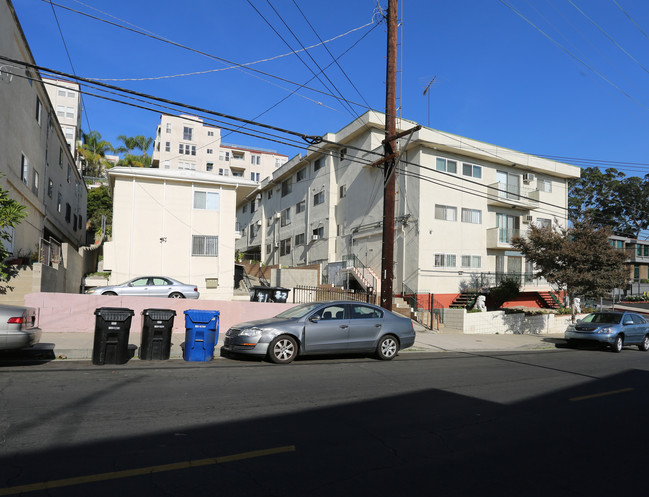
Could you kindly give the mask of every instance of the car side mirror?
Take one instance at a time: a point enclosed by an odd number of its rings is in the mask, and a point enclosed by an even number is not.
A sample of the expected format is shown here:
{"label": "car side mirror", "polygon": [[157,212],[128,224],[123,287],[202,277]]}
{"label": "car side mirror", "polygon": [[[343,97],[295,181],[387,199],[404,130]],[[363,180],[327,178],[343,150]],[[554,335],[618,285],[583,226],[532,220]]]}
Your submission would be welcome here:
{"label": "car side mirror", "polygon": [[314,316],[313,316],[310,318],[309,319],[310,322],[317,322],[321,320],[320,316],[316,316],[318,315]]}
{"label": "car side mirror", "polygon": [[627,326],[625,325],[630,325],[634,324],[633,321],[625,321],[624,320],[623,325]]}

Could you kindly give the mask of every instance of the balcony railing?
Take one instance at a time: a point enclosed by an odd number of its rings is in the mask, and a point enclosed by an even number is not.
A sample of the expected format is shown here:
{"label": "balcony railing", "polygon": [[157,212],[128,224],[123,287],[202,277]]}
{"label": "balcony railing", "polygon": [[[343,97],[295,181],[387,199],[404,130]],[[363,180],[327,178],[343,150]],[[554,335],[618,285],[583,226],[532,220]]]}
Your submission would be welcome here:
{"label": "balcony railing", "polygon": [[522,186],[516,186],[498,182],[487,186],[488,200],[488,204],[496,206],[521,207],[531,209],[539,208],[539,192],[537,190]]}
{"label": "balcony railing", "polygon": [[507,249],[512,248],[511,242],[514,237],[524,235],[524,231],[518,229],[496,228],[487,229],[487,249]]}

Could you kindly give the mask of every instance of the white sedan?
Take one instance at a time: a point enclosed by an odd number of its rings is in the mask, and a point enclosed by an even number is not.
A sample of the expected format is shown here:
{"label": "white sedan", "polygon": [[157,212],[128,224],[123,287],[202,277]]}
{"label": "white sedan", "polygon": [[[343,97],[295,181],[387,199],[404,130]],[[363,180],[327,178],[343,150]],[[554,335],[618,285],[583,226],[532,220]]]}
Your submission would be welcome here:
{"label": "white sedan", "polygon": [[199,294],[197,286],[180,282],[171,278],[158,276],[145,276],[133,279],[118,285],[99,287],[86,291],[86,293],[96,295],[145,296],[169,298],[176,298],[199,299]]}
{"label": "white sedan", "polygon": [[30,347],[39,342],[42,333],[40,328],[38,328],[38,311],[34,308],[6,305],[0,305],[0,350],[18,349]]}

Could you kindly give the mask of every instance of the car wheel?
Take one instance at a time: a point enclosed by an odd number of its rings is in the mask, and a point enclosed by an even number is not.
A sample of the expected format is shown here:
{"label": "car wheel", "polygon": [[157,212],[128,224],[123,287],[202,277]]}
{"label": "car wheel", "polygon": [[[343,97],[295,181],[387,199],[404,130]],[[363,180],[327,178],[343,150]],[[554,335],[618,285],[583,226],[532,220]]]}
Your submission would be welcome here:
{"label": "car wheel", "polygon": [[639,350],[641,351],[645,351],[649,350],[649,335],[646,335],[638,346]]}
{"label": "car wheel", "polygon": [[101,295],[111,296],[115,296],[117,295],[116,293],[112,291],[107,291],[109,292],[105,292]]}
{"label": "car wheel", "polygon": [[393,335],[388,335],[380,338],[377,348],[376,353],[379,359],[384,360],[391,360],[396,356],[399,349],[399,345],[397,340]]}
{"label": "car wheel", "polygon": [[169,298],[180,299],[181,299],[185,298],[183,294],[178,292],[174,292],[169,295]]}
{"label": "car wheel", "polygon": [[295,339],[287,335],[283,335],[274,339],[270,344],[268,352],[269,359],[273,362],[279,364],[287,364],[293,361],[297,355],[298,347]]}
{"label": "car wheel", "polygon": [[613,352],[619,353],[622,350],[623,346],[623,337],[619,335],[615,338],[615,340],[611,347]]}

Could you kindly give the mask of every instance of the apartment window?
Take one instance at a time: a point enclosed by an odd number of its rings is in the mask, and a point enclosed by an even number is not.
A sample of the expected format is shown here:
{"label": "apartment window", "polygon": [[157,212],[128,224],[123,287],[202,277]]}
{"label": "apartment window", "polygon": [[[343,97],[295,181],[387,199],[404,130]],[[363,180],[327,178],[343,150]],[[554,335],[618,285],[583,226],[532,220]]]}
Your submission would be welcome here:
{"label": "apartment window", "polygon": [[49,198],[52,198],[53,192],[53,182],[50,178],[48,181],[48,186],[47,193]]}
{"label": "apartment window", "polygon": [[304,180],[306,177],[306,168],[303,168],[297,172],[296,175],[296,181],[298,182]]}
{"label": "apartment window", "polygon": [[213,149],[208,148],[207,150],[206,148],[206,153],[209,154],[213,154]]}
{"label": "apartment window", "polygon": [[315,172],[322,168],[324,164],[324,162],[323,158],[318,158],[314,163],[314,172]]}
{"label": "apartment window", "polygon": [[435,204],[435,219],[450,221],[457,221],[457,208],[455,207]]}
{"label": "apartment window", "polygon": [[346,185],[341,185],[339,191],[339,198],[345,198],[346,196]]}
{"label": "apartment window", "polygon": [[268,199],[272,198],[273,194],[273,192],[272,188],[268,190],[267,191],[267,199]]}
{"label": "apartment window", "polygon": [[313,237],[322,238],[324,237],[324,227],[321,226],[313,230],[312,233]]}
{"label": "apartment window", "polygon": [[62,118],[66,117],[65,116],[66,107],[62,105],[57,105],[57,108],[56,113],[58,117]]}
{"label": "apartment window", "polygon": [[457,162],[455,161],[442,158],[436,158],[436,170],[456,174],[457,172]]}
{"label": "apartment window", "polygon": [[166,143],[165,141],[165,152],[170,152],[171,148],[171,143],[167,141]]}
{"label": "apartment window", "polygon": [[282,166],[283,164],[283,163],[282,159],[278,158],[275,158],[275,167],[278,168]]}
{"label": "apartment window", "polygon": [[291,240],[292,239],[289,238],[282,240],[280,242],[280,256],[289,255],[291,251]]}
{"label": "apartment window", "polygon": [[67,182],[70,183],[71,181],[71,168],[70,164],[68,164],[67,169]]}
{"label": "apartment window", "polygon": [[228,151],[220,151],[219,154],[219,160],[224,161],[229,161],[230,159],[230,152]]}
{"label": "apartment window", "polygon": [[271,244],[267,244],[266,247],[266,253],[269,254],[272,252],[272,246]]}
{"label": "apartment window", "polygon": [[257,173],[251,172],[251,180],[254,181],[259,181],[260,173]]}
{"label": "apartment window", "polygon": [[542,218],[537,218],[536,221],[536,226],[539,228],[547,228],[551,227],[552,223],[552,219]]}
{"label": "apartment window", "polygon": [[35,118],[39,125],[41,124],[42,116],[42,104],[38,96],[36,98],[36,113]]}
{"label": "apartment window", "polygon": [[207,162],[206,165],[206,171],[210,172],[213,171],[213,163],[211,162]]}
{"label": "apartment window", "polygon": [[462,222],[464,223],[481,224],[482,222],[481,210],[473,209],[462,208],[461,212],[462,218]]}
{"label": "apartment window", "polygon": [[340,161],[343,161],[346,157],[347,153],[347,149],[345,148],[341,148],[339,152]]}
{"label": "apartment window", "polygon": [[304,233],[302,233],[295,236],[295,246],[302,245],[304,245],[305,240],[305,236]]}
{"label": "apartment window", "polygon": [[27,157],[23,154],[21,154],[21,179],[23,183],[27,186],[28,186],[29,180],[29,161]]}
{"label": "apartment window", "polygon": [[213,137],[214,135],[214,131],[208,131],[207,134],[208,137]]}
{"label": "apartment window", "polygon": [[245,213],[247,212],[247,204],[244,204],[242,208],[242,212]]}
{"label": "apartment window", "polygon": [[219,210],[219,192],[205,192],[195,191],[194,194],[194,209],[209,210]]}
{"label": "apartment window", "polygon": [[281,211],[281,219],[280,226],[283,227],[288,225],[291,223],[290,214],[290,207]]}
{"label": "apartment window", "polygon": [[281,187],[281,196],[283,197],[291,193],[292,191],[292,181],[290,178],[282,182]]}
{"label": "apartment window", "polygon": [[57,212],[61,213],[62,209],[62,194],[59,192],[57,196]]}
{"label": "apartment window", "polygon": [[183,140],[188,141],[192,141],[193,129],[190,127],[183,127]]}
{"label": "apartment window", "polygon": [[256,235],[258,231],[258,227],[256,225],[252,224],[251,226],[250,224],[249,237],[249,243],[252,244]]}
{"label": "apartment window", "polygon": [[245,156],[245,153],[241,151],[232,151],[232,159],[235,160],[244,160]]}
{"label": "apartment window", "polygon": [[305,207],[306,203],[304,200],[299,202],[296,205],[296,214],[298,214],[305,211]]}
{"label": "apartment window", "polygon": [[34,171],[34,179],[32,191],[37,197],[39,193],[39,184],[40,180],[39,173],[36,171]]}
{"label": "apartment window", "polygon": [[219,175],[223,176],[224,174],[224,172],[223,168],[219,168],[218,173]]}
{"label": "apartment window", "polygon": [[58,96],[63,97],[67,96],[66,95],[66,90],[64,89],[59,88],[57,91]]}
{"label": "apartment window", "polygon": [[461,260],[461,267],[466,268],[481,268],[481,256],[477,255],[462,255]]}
{"label": "apartment window", "polygon": [[502,198],[512,199],[516,200],[520,198],[520,175],[510,173],[503,171],[497,171],[498,191],[499,197]]}
{"label": "apartment window", "polygon": [[69,223],[71,219],[71,205],[68,203],[66,203],[65,220]]}
{"label": "apartment window", "polygon": [[463,163],[463,175],[466,176],[477,178],[479,179],[482,178],[482,170],[481,166],[479,166],[467,163]]}
{"label": "apartment window", "polygon": [[253,213],[255,212],[256,208],[256,200],[252,200],[250,203],[250,212]]}
{"label": "apartment window", "polygon": [[75,112],[73,107],[66,107],[66,113],[65,117],[68,118],[74,119],[75,115]]}
{"label": "apartment window", "polygon": [[260,165],[260,162],[261,156],[257,154],[252,154],[251,153],[250,158],[251,165]]}
{"label": "apartment window", "polygon": [[192,235],[192,256],[218,256],[218,236],[196,235]]}
{"label": "apartment window", "polygon": [[435,267],[447,267],[452,268],[456,267],[456,254],[446,254],[438,253],[434,255],[434,259]]}
{"label": "apartment window", "polygon": [[170,162],[169,160],[165,160],[163,164],[164,164],[164,169],[170,169]]}
{"label": "apartment window", "polygon": [[540,191],[550,193],[552,192],[552,184],[551,180],[543,179],[538,179],[537,182],[537,189]]}
{"label": "apartment window", "polygon": [[194,170],[196,169],[196,165],[195,163],[185,162],[178,162],[178,169],[190,170]]}
{"label": "apartment window", "polygon": [[325,199],[324,191],[322,191],[314,195],[314,206],[317,205],[324,203]]}
{"label": "apartment window", "polygon": [[171,133],[172,129],[172,127],[171,123],[166,123],[166,133]]}
{"label": "apartment window", "polygon": [[75,213],[73,216],[73,231],[76,231],[77,229],[77,216]]}
{"label": "apartment window", "polygon": [[82,229],[83,223],[83,219],[81,215],[79,215],[78,218],[78,229]]}
{"label": "apartment window", "polygon": [[62,166],[63,160],[63,154],[62,149],[60,146],[59,153],[59,158],[58,162],[60,166]]}
{"label": "apartment window", "polygon": [[337,236],[341,236],[342,234],[342,226],[341,224],[337,224]]}
{"label": "apartment window", "polygon": [[270,227],[272,224],[273,218],[274,217],[270,216],[268,217],[267,218],[267,224],[266,222],[267,227]]}

